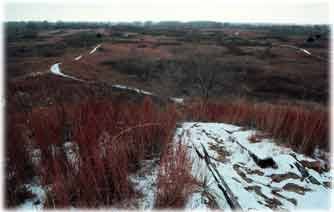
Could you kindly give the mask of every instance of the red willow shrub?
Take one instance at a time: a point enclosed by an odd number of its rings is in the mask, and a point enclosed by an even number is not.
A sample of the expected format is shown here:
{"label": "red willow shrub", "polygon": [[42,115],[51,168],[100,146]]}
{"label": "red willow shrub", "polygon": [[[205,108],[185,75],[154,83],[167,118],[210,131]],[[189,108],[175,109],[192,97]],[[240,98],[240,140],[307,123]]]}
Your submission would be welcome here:
{"label": "red willow shrub", "polygon": [[29,159],[28,151],[25,151],[24,136],[26,132],[22,124],[24,121],[21,116],[12,115],[14,116],[7,117],[6,126],[6,141],[10,141],[5,143],[5,171],[6,169],[5,178],[5,205],[8,207],[14,207],[23,202],[25,198],[31,195],[23,186],[24,184],[29,182],[34,175],[33,167]]}
{"label": "red willow shrub", "polygon": [[[23,122],[32,133],[32,137],[29,142],[33,148],[41,151],[41,160],[34,168],[36,175],[40,176],[41,183],[48,189],[46,206],[59,208],[72,206],[77,207],[102,207],[118,203],[133,196],[135,192],[128,176],[138,170],[140,160],[159,156],[164,147],[171,142],[178,116],[174,106],[168,106],[163,109],[157,107],[149,98],[145,98],[141,103],[137,104],[129,101],[91,100],[78,104],[56,105],[45,108],[35,109],[25,117],[29,122]],[[21,135],[22,131],[11,130],[12,134],[7,143],[14,141],[23,143],[29,141],[13,135]],[[67,143],[78,148],[74,153],[75,165],[69,157],[69,153],[64,147]],[[11,160],[14,164],[7,164],[12,167],[23,165],[17,160]],[[16,149],[10,148],[8,154],[15,154]],[[30,150],[24,148],[22,151],[28,154]],[[24,157],[22,160],[31,161]],[[16,126],[10,122],[9,126]],[[21,168],[18,172],[22,172]]]}
{"label": "red willow shrub", "polygon": [[245,126],[253,127],[271,134],[277,140],[286,143],[298,151],[311,155],[316,147],[329,151],[329,123],[328,112],[324,109],[314,108],[312,109],[301,106],[285,105],[275,105],[267,103],[251,103],[244,100],[237,100],[239,101],[217,103],[209,102],[205,104],[201,103],[194,103],[186,109],[188,116],[195,120],[208,121],[214,121],[225,122]]}
{"label": "red willow shrub", "polygon": [[169,208],[183,208],[189,197],[191,193],[192,193],[198,188],[199,184],[197,180],[193,177],[191,173],[192,167],[192,162],[189,157],[187,150],[187,146],[181,143],[178,144],[174,143],[174,145],[170,145],[165,149],[161,159],[157,181],[157,194],[155,203],[155,207],[164,209]]}

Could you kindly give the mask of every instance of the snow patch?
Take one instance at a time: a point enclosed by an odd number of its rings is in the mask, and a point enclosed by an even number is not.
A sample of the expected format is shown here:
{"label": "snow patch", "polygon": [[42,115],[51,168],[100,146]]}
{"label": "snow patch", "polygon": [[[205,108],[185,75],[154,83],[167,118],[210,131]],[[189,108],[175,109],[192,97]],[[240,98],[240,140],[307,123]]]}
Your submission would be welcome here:
{"label": "snow patch", "polygon": [[136,88],[123,85],[116,84],[116,85],[111,86],[113,87],[126,90],[134,91],[140,94],[151,95],[151,96],[154,95],[152,92],[147,91]]}
{"label": "snow patch", "polygon": [[141,210],[153,209],[156,197],[157,185],[157,179],[159,168],[158,164],[156,160],[144,160],[142,161],[141,162],[141,169],[135,174],[131,176],[130,177],[130,181],[134,183],[135,185],[135,189],[140,192],[141,192],[143,196],[142,197],[138,199],[138,204],[137,208]]}
{"label": "snow patch", "polygon": [[310,55],[312,54],[308,51],[304,49],[300,49],[300,50],[309,55]]}
{"label": "snow patch", "polygon": [[73,60],[77,61],[81,59],[82,57],[82,55],[81,55],[77,57]]}
{"label": "snow patch", "polygon": [[77,78],[69,75],[67,75],[61,72],[60,66],[58,66],[62,63],[57,63],[53,65],[52,65],[50,69],[51,73],[52,73],[59,76],[75,80],[80,81],[84,81],[82,80]]}
{"label": "snow patch", "polygon": [[308,50],[301,48],[300,48],[296,46],[290,45],[281,45],[279,46],[286,47],[294,49],[301,51],[306,54],[308,55],[312,55],[311,54]]}
{"label": "snow patch", "polygon": [[101,47],[101,44],[98,45],[93,49],[89,52],[90,55],[97,51],[97,49]]}
{"label": "snow patch", "polygon": [[182,98],[170,97],[169,99],[174,102],[178,104],[183,104],[184,103],[184,99]]}
{"label": "snow patch", "polygon": [[[202,155],[204,155],[203,146],[208,153],[211,163],[222,177],[229,187],[243,210],[249,210],[253,209],[266,210],[270,209],[283,210],[325,208],[330,208],[329,200],[332,189],[324,186],[324,182],[332,182],[332,178],[330,172],[319,173],[309,168],[305,168],[311,176],[321,183],[320,185],[312,183],[310,179],[303,179],[302,175],[296,166],[297,160],[291,155],[294,154],[298,160],[315,161],[315,159],[299,154],[288,148],[277,145],[272,139],[262,139],[260,142],[252,143],[247,139],[257,131],[253,130],[244,130],[240,127],[232,125],[220,123],[213,123],[190,122],[183,123],[181,127],[177,129],[174,139],[178,142],[182,142],[186,144],[191,144],[193,147],[189,149],[192,158],[195,162],[205,164],[204,160],[200,158],[195,149]],[[220,208],[229,209],[229,206],[222,192],[218,187],[218,182],[213,179],[212,173],[207,170],[195,167],[192,173],[195,176],[206,176],[210,192],[215,198]],[[277,168],[272,167],[264,168],[259,167],[248,151],[251,152],[261,159],[269,157],[273,159],[277,165]],[[198,194],[194,194],[189,200],[189,207],[194,208],[201,199]]]}
{"label": "snow patch", "polygon": [[42,186],[30,184],[25,185],[25,186],[27,189],[29,191],[35,196],[31,199],[26,200],[23,204],[18,207],[19,210],[34,210],[32,209],[40,210],[42,209],[46,199],[46,193]]}

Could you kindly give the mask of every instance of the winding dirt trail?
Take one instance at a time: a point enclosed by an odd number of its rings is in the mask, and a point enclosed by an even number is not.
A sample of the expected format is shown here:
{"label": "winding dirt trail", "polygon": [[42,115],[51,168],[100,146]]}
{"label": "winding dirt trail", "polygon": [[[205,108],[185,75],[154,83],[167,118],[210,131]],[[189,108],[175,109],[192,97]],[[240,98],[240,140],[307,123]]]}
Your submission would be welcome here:
{"label": "winding dirt trail", "polygon": [[[78,81],[83,82],[90,83],[90,82],[73,76],[65,74],[62,72],[60,67],[61,63],[59,62],[52,65],[51,64],[50,71],[51,73],[56,75],[62,77]],[[155,94],[152,92],[147,91],[133,87],[128,86],[124,85],[116,84],[111,86],[113,87],[113,88],[125,90],[138,93],[139,94],[151,96],[160,97],[160,96]],[[167,97],[168,100],[178,104],[183,104],[184,102],[183,98],[171,97]],[[98,44],[97,46],[90,51],[88,55],[91,55],[95,53],[102,45],[103,44]],[[80,55],[76,57],[75,56],[74,61],[78,61],[82,59],[84,55]]]}
{"label": "winding dirt trail", "polygon": [[60,67],[58,66],[62,63],[55,63],[57,64],[53,64],[50,68],[51,73],[52,73],[59,76],[71,79],[78,81],[85,82],[84,80],[78,78],[62,73]]}
{"label": "winding dirt trail", "polygon": [[303,48],[301,48],[297,46],[285,44],[274,44],[273,46],[288,48],[297,50],[308,56],[310,56],[318,59],[324,61],[328,61],[325,58],[315,55],[308,50],[307,50]]}

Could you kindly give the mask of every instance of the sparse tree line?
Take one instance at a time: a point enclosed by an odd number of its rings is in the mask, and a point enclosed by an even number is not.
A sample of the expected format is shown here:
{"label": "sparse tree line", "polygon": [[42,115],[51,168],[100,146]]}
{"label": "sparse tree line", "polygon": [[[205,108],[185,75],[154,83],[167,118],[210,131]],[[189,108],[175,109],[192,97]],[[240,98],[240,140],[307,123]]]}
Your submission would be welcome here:
{"label": "sparse tree line", "polygon": [[224,23],[205,21],[183,22],[172,21],[152,22],[149,21],[145,22],[121,22],[117,23],[109,22],[67,22],[59,21],[55,22],[41,21],[28,21],[26,22],[22,21],[20,22],[6,22],[5,26],[7,37],[7,39],[12,40],[19,38],[35,38],[38,31],[43,30],[79,29],[111,28],[116,31],[125,31],[141,33],[156,33],[160,31],[164,34],[166,29],[169,33],[173,33],[176,35],[183,35],[183,33],[179,34],[184,30],[218,28],[219,29],[228,28],[232,28],[252,30],[264,30],[269,32],[272,36],[303,35],[311,36],[315,35],[328,36],[331,27],[327,25],[288,25],[252,24],[240,24]]}

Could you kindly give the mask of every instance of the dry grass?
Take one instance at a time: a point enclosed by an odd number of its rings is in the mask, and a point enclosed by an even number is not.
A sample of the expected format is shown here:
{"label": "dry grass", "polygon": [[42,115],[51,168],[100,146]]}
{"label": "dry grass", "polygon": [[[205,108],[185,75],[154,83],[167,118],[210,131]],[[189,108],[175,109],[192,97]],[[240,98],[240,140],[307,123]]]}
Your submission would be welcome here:
{"label": "dry grass", "polygon": [[22,118],[15,115],[9,118],[7,116],[6,136],[6,140],[11,142],[6,142],[5,161],[5,168],[6,172],[5,179],[5,196],[6,194],[5,203],[6,207],[13,207],[18,204],[22,203],[27,195],[21,195],[24,194],[29,194],[22,185],[28,182],[34,174],[34,171],[28,155],[27,151],[25,151],[25,146],[23,142],[23,135],[17,132],[24,132],[25,130],[23,126],[17,123],[22,122]]}
{"label": "dry grass", "polygon": [[248,137],[248,140],[253,143],[255,143],[259,142],[263,139],[269,139],[273,136],[271,134],[257,131],[258,132],[256,132]]}
{"label": "dry grass", "polygon": [[179,145],[166,148],[161,160],[158,178],[157,195],[155,205],[156,208],[183,208],[190,194],[194,192],[198,186],[199,183],[197,181],[191,174],[192,162],[189,158],[187,151],[187,146],[180,143]]}
{"label": "dry grass", "polygon": [[[27,156],[32,149],[37,149],[41,151],[40,162],[34,164],[33,170],[40,178],[42,185],[49,188],[46,207],[55,208],[62,208],[71,206],[78,207],[99,207],[112,205],[134,196],[135,192],[128,176],[138,170],[141,160],[159,156],[164,147],[171,141],[176,122],[177,116],[174,106],[169,106],[164,109],[158,109],[149,98],[145,98],[140,105],[124,101],[120,102],[111,102],[107,100],[92,100],[79,104],[58,105],[53,107],[37,109],[28,114],[21,114],[24,120],[27,116],[29,121],[15,120],[21,124],[7,123],[11,127],[16,127],[15,129],[10,128],[7,143],[8,162],[7,175],[14,169],[15,180],[7,181],[7,190],[23,182],[22,174],[27,174],[26,166],[30,160]],[[74,152],[74,161],[69,156],[64,144],[70,144],[78,148]],[[22,130],[17,127],[22,125],[28,130]],[[11,203],[15,197],[8,196]],[[31,134],[30,139],[25,135]],[[30,148],[24,148],[29,144]]]}
{"label": "dry grass", "polygon": [[328,111],[320,108],[307,108],[302,106],[286,105],[275,105],[267,103],[251,103],[244,100],[240,100],[232,102],[224,102],[217,103],[211,102],[205,103],[194,103],[187,108],[187,111],[191,118],[195,120],[208,121],[218,121],[236,124],[242,126],[250,126],[270,134],[278,141],[289,145],[298,151],[311,155],[316,147],[329,151],[329,140],[328,136],[329,124]]}
{"label": "dry grass", "polygon": [[[161,158],[158,180],[158,191],[155,207],[160,208],[182,208],[188,197],[196,188],[197,183],[190,174],[192,164],[189,160],[184,146],[170,147],[177,120],[181,117],[175,105],[169,105],[162,109],[147,98],[138,104],[124,100],[112,101],[104,99],[96,100],[88,99],[79,104],[72,103],[36,108],[29,112],[18,112],[7,116],[6,165],[6,206],[18,205],[21,200],[21,185],[29,181],[35,175],[40,176],[41,184],[49,188],[46,206],[59,208],[71,206],[78,207],[97,207],[113,205],[135,196],[132,183],[128,180],[129,175],[137,171],[141,160],[156,157]],[[191,103],[185,110],[187,116],[193,120],[225,122],[245,126],[253,127],[273,136],[277,141],[289,145],[297,150],[311,155],[316,147],[328,150],[328,114],[327,110],[300,106],[282,105],[276,105],[265,103],[251,103],[244,100],[230,102],[223,102]],[[31,150],[40,150],[40,163],[34,163],[31,159]],[[75,162],[70,158],[64,145],[70,143],[74,148]],[[267,135],[253,135],[257,139]]]}

